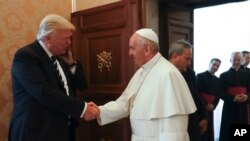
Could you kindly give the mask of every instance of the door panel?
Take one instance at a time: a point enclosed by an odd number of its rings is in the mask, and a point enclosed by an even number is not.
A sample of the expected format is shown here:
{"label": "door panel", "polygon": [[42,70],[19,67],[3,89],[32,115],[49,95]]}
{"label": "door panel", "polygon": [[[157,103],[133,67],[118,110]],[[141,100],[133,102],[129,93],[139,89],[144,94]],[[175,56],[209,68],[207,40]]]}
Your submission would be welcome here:
{"label": "door panel", "polygon": [[[72,22],[76,27],[76,31],[72,38],[72,48],[74,57],[81,62],[84,67],[84,73],[87,78],[88,84],[88,88],[84,91],[78,91],[77,94],[78,98],[94,102],[98,105],[102,105],[110,101],[117,99],[122,93],[136,69],[133,64],[132,58],[128,55],[129,49],[129,41],[130,37],[134,31],[141,27],[142,23],[141,17],[139,10],[141,5],[139,0],[124,0],[118,2],[90,9],[76,12],[71,15]],[[87,122],[83,120],[80,120],[80,125],[76,131],[76,135],[77,141],[130,141],[131,135],[129,120],[130,119],[126,118],[110,124],[100,127],[96,121]]]}
{"label": "door panel", "polygon": [[193,9],[187,7],[183,5],[179,5],[168,3],[161,3],[159,7],[159,33],[160,47],[160,51],[163,55],[163,56],[167,58],[168,57],[167,53],[170,45],[173,41],[177,40],[182,39],[189,41],[192,45],[193,41]]}

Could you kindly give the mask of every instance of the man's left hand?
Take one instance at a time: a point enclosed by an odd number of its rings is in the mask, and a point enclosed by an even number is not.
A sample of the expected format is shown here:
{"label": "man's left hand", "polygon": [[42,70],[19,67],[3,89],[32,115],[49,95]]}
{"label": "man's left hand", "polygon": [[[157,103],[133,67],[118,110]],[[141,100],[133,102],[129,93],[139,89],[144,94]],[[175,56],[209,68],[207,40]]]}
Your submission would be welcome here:
{"label": "man's left hand", "polygon": [[67,51],[64,55],[59,56],[66,64],[70,65],[74,63],[74,59],[71,51]]}
{"label": "man's left hand", "polygon": [[207,119],[204,119],[200,121],[199,124],[200,129],[200,133],[203,134],[207,131],[207,123],[208,123]]}

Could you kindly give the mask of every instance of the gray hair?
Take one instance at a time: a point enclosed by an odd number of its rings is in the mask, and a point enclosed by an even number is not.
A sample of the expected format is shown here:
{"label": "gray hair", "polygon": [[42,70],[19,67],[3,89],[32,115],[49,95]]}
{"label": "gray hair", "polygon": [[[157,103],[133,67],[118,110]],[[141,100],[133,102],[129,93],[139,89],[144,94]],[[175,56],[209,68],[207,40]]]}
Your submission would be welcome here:
{"label": "gray hair", "polygon": [[43,40],[44,37],[54,32],[58,29],[68,29],[73,31],[75,30],[75,26],[64,18],[58,15],[54,14],[50,14],[46,16],[45,16],[42,20],[40,24],[39,29],[37,35],[37,40]]}
{"label": "gray hair", "polygon": [[152,48],[154,52],[158,52],[159,50],[159,44],[153,41],[147,39],[138,34],[137,42],[140,46],[141,45],[149,44],[151,48]]}
{"label": "gray hair", "polygon": [[231,58],[232,59],[237,55],[238,55],[242,58],[240,59],[243,59],[243,54],[241,52],[237,51],[233,52],[232,51]]}
{"label": "gray hair", "polygon": [[188,42],[184,40],[176,40],[178,41],[174,41],[170,46],[168,53],[169,57],[170,57],[175,53],[179,55],[181,55],[184,51],[185,48],[192,48],[192,45]]}

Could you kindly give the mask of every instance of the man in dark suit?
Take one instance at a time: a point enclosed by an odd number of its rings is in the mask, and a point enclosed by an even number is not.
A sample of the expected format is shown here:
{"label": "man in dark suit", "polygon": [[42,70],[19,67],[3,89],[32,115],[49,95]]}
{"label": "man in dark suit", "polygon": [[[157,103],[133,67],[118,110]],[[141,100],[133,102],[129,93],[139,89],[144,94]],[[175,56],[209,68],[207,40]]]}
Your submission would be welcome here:
{"label": "man in dark suit", "polygon": [[71,118],[90,118],[96,115],[100,111],[84,101],[74,98],[75,90],[76,88],[83,89],[86,87],[86,82],[84,78],[82,68],[80,64],[74,60],[70,51],[68,51],[71,44],[71,36],[75,28],[72,24],[60,16],[53,14],[45,16],[41,22],[37,36],[37,40],[30,44],[18,50],[14,57],[12,68],[12,80],[13,90],[14,108],[9,130],[9,141],[69,141],[74,139],[72,131],[75,128]]}
{"label": "man in dark suit", "polygon": [[196,112],[189,115],[188,128],[188,130],[190,141],[200,141],[201,136],[207,129],[207,122],[208,117],[207,112],[205,108],[205,106],[201,99],[201,97],[197,94],[196,83],[196,78],[194,70],[190,69],[190,68],[192,61],[192,46],[190,43],[183,40],[177,40],[172,43],[169,49],[168,53],[169,57],[169,61],[178,68],[178,69],[182,74],[188,85],[190,91],[192,95],[194,101],[197,108]]}

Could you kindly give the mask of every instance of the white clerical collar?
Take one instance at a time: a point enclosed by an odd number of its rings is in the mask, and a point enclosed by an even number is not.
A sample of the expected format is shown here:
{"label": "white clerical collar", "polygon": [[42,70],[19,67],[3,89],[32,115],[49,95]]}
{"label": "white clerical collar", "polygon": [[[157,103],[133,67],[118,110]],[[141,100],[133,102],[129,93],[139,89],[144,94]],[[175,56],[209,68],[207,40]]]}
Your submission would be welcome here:
{"label": "white clerical collar", "polygon": [[38,41],[39,43],[42,47],[46,53],[49,57],[50,59],[53,55],[47,48],[44,43],[40,40]]}
{"label": "white clerical collar", "polygon": [[161,56],[162,55],[158,52],[155,56],[146,63],[143,65],[142,66],[142,67],[144,71],[149,69],[158,61]]}

